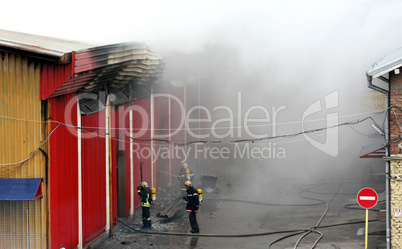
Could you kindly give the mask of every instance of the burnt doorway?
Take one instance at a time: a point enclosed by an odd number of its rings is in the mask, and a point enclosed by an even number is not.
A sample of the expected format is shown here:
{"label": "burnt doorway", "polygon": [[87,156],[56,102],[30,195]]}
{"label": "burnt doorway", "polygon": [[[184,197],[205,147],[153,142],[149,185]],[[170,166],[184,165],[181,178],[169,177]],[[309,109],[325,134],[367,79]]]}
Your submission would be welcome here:
{"label": "burnt doorway", "polygon": [[118,198],[117,202],[118,208],[118,217],[126,217],[126,179],[125,158],[126,154],[122,154],[118,156],[117,161],[117,192]]}

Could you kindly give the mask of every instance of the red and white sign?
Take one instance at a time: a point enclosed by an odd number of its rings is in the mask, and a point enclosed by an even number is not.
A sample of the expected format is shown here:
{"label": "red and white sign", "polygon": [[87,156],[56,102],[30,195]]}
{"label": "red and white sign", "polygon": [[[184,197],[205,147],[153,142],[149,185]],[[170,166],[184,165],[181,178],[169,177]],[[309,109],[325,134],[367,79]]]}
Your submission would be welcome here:
{"label": "red and white sign", "polygon": [[395,208],[394,211],[394,217],[402,217],[402,209],[400,208]]}
{"label": "red and white sign", "polygon": [[357,196],[357,201],[362,208],[369,209],[373,207],[377,204],[378,198],[376,191],[370,188],[364,188],[360,190]]}

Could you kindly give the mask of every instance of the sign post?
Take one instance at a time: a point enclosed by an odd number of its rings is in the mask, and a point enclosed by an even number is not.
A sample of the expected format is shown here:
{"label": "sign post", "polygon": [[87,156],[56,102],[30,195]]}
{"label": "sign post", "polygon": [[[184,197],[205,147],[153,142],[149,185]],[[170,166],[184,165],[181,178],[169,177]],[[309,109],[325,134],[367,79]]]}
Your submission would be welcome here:
{"label": "sign post", "polygon": [[365,249],[367,249],[368,241],[368,210],[376,205],[378,200],[378,196],[375,190],[374,190],[370,188],[364,188],[359,191],[359,192],[357,196],[357,201],[358,203],[361,207],[366,209],[366,213],[365,232]]}

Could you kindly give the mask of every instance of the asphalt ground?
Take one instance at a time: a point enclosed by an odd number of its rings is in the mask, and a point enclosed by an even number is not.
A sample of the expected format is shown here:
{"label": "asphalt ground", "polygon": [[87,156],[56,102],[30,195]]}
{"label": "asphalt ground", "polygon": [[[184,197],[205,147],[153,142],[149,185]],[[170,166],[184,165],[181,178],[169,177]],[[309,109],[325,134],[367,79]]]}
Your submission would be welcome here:
{"label": "asphalt ground", "polygon": [[[114,228],[114,235],[95,247],[100,249],[113,248],[241,248],[319,248],[365,248],[365,210],[357,204],[356,197],[359,190],[364,187],[370,187],[375,189],[379,195],[379,203],[369,211],[368,249],[385,248],[385,222],[378,222],[378,210],[385,208],[385,180],[376,178],[353,179],[338,181],[330,179],[317,179],[314,183],[298,181],[294,179],[276,177],[266,180],[271,183],[250,199],[249,193],[250,189],[239,184],[241,176],[221,174],[218,179],[216,188],[209,192],[204,190],[204,198],[197,217],[201,233],[197,236],[189,233],[190,228],[188,217],[186,213],[174,219],[157,218],[156,214],[165,208],[168,203],[156,203],[151,209],[152,224],[153,228],[144,230],[140,229],[141,223],[141,210],[137,211],[132,218],[124,219],[119,219],[118,226]],[[186,207],[183,201],[183,209]]]}

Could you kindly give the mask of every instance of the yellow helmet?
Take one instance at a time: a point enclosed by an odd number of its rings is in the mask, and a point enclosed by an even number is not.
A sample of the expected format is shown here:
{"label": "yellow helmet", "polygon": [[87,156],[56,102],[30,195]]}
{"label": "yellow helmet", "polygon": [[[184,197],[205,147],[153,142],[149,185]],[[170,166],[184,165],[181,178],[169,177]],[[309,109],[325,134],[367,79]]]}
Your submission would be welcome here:
{"label": "yellow helmet", "polygon": [[148,187],[148,186],[147,182],[143,181],[145,182],[141,182],[141,187],[144,188]]}
{"label": "yellow helmet", "polygon": [[191,181],[187,181],[183,184],[188,187],[192,187],[192,185]]}
{"label": "yellow helmet", "polygon": [[183,163],[183,166],[186,170],[188,168],[188,164],[187,163]]}

